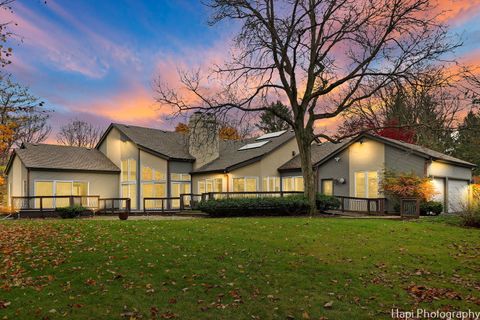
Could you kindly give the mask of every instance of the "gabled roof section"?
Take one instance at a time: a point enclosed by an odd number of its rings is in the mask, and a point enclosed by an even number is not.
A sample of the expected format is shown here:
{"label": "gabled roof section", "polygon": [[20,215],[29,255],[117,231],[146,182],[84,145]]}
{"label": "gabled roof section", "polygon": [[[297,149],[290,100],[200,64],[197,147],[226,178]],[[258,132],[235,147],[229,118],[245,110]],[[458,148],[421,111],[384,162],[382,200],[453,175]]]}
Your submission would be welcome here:
{"label": "gabled roof section", "polygon": [[242,167],[260,160],[266,155],[272,152],[286,143],[294,139],[295,135],[291,130],[276,137],[268,138],[269,142],[256,148],[240,150],[239,149],[247,144],[260,142],[255,138],[239,141],[230,141],[228,140],[220,141],[219,157],[211,162],[193,171],[193,173],[224,172],[228,172],[234,169]]}
{"label": "gabled roof section", "polygon": [[476,165],[472,163],[438,152],[425,147],[408,143],[401,141],[379,136],[370,134],[367,134],[368,137],[379,139],[391,144],[395,145],[408,151],[413,151],[424,155],[434,160],[447,162],[465,166],[470,167],[476,167]]}
{"label": "gabled roof section", "polygon": [[99,150],[79,147],[45,144],[34,144],[26,143],[21,148],[14,150],[6,170],[7,173],[14,157],[18,156],[26,168],[45,170],[61,170],[84,171],[111,172],[120,172],[119,168]]}
{"label": "gabled roof section", "polygon": [[[312,163],[314,167],[322,164],[350,146],[352,144],[364,138],[368,138],[403,150],[415,154],[424,158],[453,164],[466,167],[476,167],[476,165],[472,163],[435,151],[425,147],[404,142],[376,135],[375,134],[363,133],[354,138],[346,139],[339,143],[335,143],[327,142],[312,146]],[[288,161],[277,170],[281,171],[301,170],[301,163],[299,155]]]}
{"label": "gabled roof section", "polygon": [[113,123],[112,123],[102,137],[97,145],[98,148],[111,130],[113,128],[117,129],[127,138],[141,148],[156,154],[172,160],[191,161],[196,160],[188,153],[188,146],[187,135],[177,132],[173,132],[156,129],[137,126]]}

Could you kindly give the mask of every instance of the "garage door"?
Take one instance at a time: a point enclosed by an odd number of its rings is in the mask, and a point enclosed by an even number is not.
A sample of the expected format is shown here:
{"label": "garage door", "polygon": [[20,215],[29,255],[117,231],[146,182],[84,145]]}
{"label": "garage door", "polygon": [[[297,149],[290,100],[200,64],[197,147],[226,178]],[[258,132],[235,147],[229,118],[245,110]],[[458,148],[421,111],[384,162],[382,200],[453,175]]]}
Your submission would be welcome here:
{"label": "garage door", "polygon": [[468,181],[452,180],[448,180],[448,213],[458,212],[462,211],[463,207],[464,207],[468,200]]}
{"label": "garage door", "polygon": [[434,178],[433,181],[433,183],[435,190],[436,193],[433,199],[435,201],[441,202],[444,206],[445,204],[445,179],[441,178]]}

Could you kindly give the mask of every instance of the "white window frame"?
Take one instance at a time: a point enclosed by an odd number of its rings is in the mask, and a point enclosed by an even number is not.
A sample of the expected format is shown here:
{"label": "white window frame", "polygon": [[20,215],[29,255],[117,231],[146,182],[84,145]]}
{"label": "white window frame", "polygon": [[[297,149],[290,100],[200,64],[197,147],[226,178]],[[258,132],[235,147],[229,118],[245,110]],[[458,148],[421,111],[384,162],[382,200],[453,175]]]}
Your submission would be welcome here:
{"label": "white window frame", "polygon": [[238,177],[232,177],[230,183],[231,181],[232,191],[235,192],[233,189],[234,189],[233,179],[243,179],[244,181],[244,192],[251,192],[246,190],[246,180],[249,179],[255,179],[256,183],[256,191],[252,191],[254,192],[258,192],[259,190],[259,177],[257,176],[242,176]]}
{"label": "white window frame", "polygon": [[[280,192],[281,190],[281,177],[277,176],[266,176],[262,178],[262,191],[269,192]],[[273,180],[273,184],[276,185],[276,180],[278,180],[278,190],[270,190],[270,181]],[[263,179],[266,179],[267,182],[266,187],[267,185],[267,190],[263,190]]]}
{"label": "white window frame", "polygon": [[[52,182],[52,196],[55,197],[56,195],[56,184],[57,182],[64,183],[66,182],[71,183],[71,192],[70,192],[73,196],[73,183],[79,183],[77,182],[83,183],[87,183],[87,196],[91,195],[90,194],[90,183],[89,181],[81,180],[58,180],[38,179],[34,179],[33,192],[34,196],[37,196],[36,191],[36,183],[39,182]],[[56,199],[54,198],[52,199],[53,203],[53,206],[55,209],[56,205]]]}
{"label": "white window frame", "polygon": [[[142,172],[138,172],[138,160],[134,158],[129,158],[125,159],[121,159],[121,162],[126,160],[127,162],[127,171],[126,169],[127,175],[127,180],[123,180],[123,171],[121,171],[121,175],[120,179],[122,184],[125,183],[125,184],[135,182],[141,178],[141,173]],[[135,161],[135,172],[136,172],[134,180],[130,180],[131,170],[131,164],[132,160]],[[141,165],[140,167],[140,171],[141,171]],[[121,166],[122,168],[122,163]]]}
{"label": "white window frame", "polygon": [[[360,170],[354,172],[354,196],[357,197],[357,173],[362,173],[364,174],[365,186],[365,198],[366,198],[374,199],[379,197],[379,194],[377,190],[377,196],[372,198],[370,198],[369,194],[368,179],[368,173],[373,172],[377,173],[377,189],[378,191],[379,181],[380,183],[380,178],[379,174],[377,170]],[[364,197],[360,197],[358,198],[362,198]]]}
{"label": "white window frame", "polygon": [[[200,184],[203,183],[204,185],[204,191],[205,193],[212,192],[223,192],[224,190],[224,186],[223,179],[221,178],[205,178],[207,179],[202,179],[197,182],[197,190],[200,194]],[[215,187],[217,181],[221,181],[222,186],[220,191],[214,191]],[[207,188],[207,183],[211,183],[212,187],[212,191],[208,191]]]}

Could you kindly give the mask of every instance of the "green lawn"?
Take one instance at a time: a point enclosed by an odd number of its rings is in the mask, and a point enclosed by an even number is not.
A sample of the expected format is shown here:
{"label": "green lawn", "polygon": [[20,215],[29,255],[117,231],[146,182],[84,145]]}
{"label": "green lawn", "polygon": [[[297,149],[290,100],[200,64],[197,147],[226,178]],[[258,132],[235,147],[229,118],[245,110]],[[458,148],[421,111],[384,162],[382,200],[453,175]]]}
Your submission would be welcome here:
{"label": "green lawn", "polygon": [[207,319],[310,319],[389,319],[391,307],[410,310],[419,306],[429,309],[466,310],[480,311],[480,231],[453,226],[442,221],[412,221],[288,218],[232,218],[171,221],[106,221],[84,220],[9,221],[0,223],[0,319],[30,319],[35,318],[58,319],[148,319],[152,318]]}

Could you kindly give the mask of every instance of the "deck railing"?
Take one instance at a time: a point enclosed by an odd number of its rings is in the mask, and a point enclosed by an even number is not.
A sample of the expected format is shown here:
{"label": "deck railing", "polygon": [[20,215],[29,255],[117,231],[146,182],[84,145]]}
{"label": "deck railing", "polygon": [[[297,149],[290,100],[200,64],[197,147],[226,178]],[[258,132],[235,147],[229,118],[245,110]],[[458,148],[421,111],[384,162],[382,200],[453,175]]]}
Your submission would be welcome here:
{"label": "deck railing", "polygon": [[15,196],[11,197],[11,204],[12,210],[17,211],[23,210],[38,211],[42,212],[45,211],[52,211],[58,208],[72,206],[76,205],[84,207],[88,209],[94,210],[98,209],[99,205],[99,201],[100,197],[96,195],[91,195],[87,196]]}
{"label": "deck railing", "polygon": [[103,213],[109,213],[114,214],[120,212],[126,212],[130,213],[131,211],[131,199],[129,198],[101,198],[100,197],[99,202],[98,212]]}
{"label": "deck railing", "polygon": [[149,197],[143,198],[143,209],[145,213],[154,212],[171,212],[195,209],[196,204],[201,200],[201,194],[180,194],[180,197]]}
{"label": "deck railing", "polygon": [[364,198],[354,197],[338,196],[334,196],[340,200],[340,210],[343,212],[366,212],[369,214],[382,214],[386,212],[386,205],[385,207],[386,199],[384,198]]}

